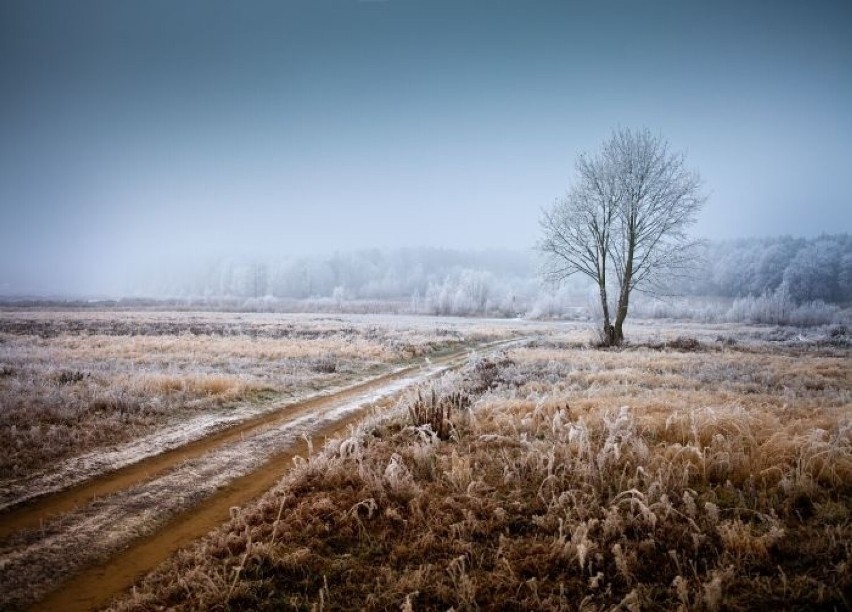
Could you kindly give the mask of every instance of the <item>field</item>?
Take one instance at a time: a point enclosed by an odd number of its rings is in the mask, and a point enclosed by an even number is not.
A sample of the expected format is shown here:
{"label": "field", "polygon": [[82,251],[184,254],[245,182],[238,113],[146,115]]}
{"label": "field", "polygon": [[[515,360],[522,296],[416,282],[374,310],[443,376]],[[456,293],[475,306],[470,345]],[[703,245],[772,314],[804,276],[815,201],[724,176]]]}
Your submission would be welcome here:
{"label": "field", "polygon": [[[844,327],[809,329],[637,322],[628,329],[629,346],[606,350],[589,347],[590,331],[581,324],[419,318],[143,313],[41,313],[22,311],[0,315],[2,442],[19,454],[2,471],[34,486],[64,460],[163,432],[201,415],[225,416],[237,406],[254,407],[240,418],[274,412],[281,402],[413,364],[436,368],[400,380],[377,400],[368,419],[357,413],[331,428],[317,422],[296,453],[295,436],[262,442],[294,421],[292,415],[246,440],[237,438],[168,469],[155,489],[141,480],[37,529],[6,534],[0,552],[2,607],[22,607],[46,596],[44,609],[68,607],[73,599],[61,580],[79,574],[76,586],[105,590],[129,543],[159,533],[168,540],[174,523],[150,518],[158,503],[166,517],[200,514],[198,498],[170,505],[174,497],[217,497],[193,476],[220,463],[234,469],[247,448],[258,457],[285,456],[257,487],[261,497],[240,499],[174,554],[164,554],[155,569],[109,605],[111,610],[208,609],[612,609],[849,609],[852,584],[852,340]],[[462,356],[438,370],[438,357],[459,348],[520,337],[520,341]],[[130,495],[137,489],[154,508],[134,523],[122,522],[143,498]],[[72,442],[47,449],[54,424]],[[111,532],[118,546],[85,533],[94,525]],[[258,463],[246,462],[244,474],[258,473]],[[122,398],[123,403],[97,403],[103,397]],[[39,571],[60,576],[39,582]],[[97,554],[68,553],[92,546]]]}
{"label": "field", "polygon": [[505,332],[493,329],[470,334],[456,326],[376,326],[368,319],[249,315],[142,313],[33,313],[21,312],[0,314],[0,445],[9,451],[0,456],[2,480],[25,478],[45,467],[82,452],[134,439],[171,425],[185,427],[194,419],[208,426],[233,414],[239,407],[249,405],[255,409],[385,371],[420,357],[470,341],[501,337]]}
{"label": "field", "polygon": [[[515,337],[517,325],[448,319],[252,314],[19,310],[0,313],[0,442],[6,450],[0,460],[0,607],[20,607],[41,597],[76,571],[111,555],[142,535],[150,534],[238,479],[251,477],[267,461],[298,446],[299,439],[330,428],[368,404],[411,384],[478,347]],[[264,480],[256,477],[246,490],[255,490]],[[34,566],[45,569],[34,578]]]}

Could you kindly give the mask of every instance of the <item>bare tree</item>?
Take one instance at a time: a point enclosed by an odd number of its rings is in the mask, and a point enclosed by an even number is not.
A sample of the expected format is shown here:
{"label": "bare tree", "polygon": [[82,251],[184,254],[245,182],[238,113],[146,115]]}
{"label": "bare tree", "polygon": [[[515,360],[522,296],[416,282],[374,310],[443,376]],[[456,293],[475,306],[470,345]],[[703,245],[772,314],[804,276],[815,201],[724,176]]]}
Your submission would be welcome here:
{"label": "bare tree", "polygon": [[544,235],[538,247],[546,256],[545,276],[549,281],[557,283],[576,273],[583,274],[595,282],[599,293],[603,317],[603,335],[609,345],[613,342],[611,320],[609,308],[607,274],[611,266],[609,256],[612,251],[613,230],[618,219],[620,198],[618,181],[612,171],[612,167],[602,155],[591,157],[581,153],[575,164],[577,179],[572,189],[549,210],[543,211],[541,224]]}
{"label": "bare tree", "polygon": [[[558,282],[576,273],[584,274],[597,284],[603,315],[603,339],[608,346],[623,342],[623,325],[628,313],[631,291],[636,290],[653,292],[670,276],[684,271],[695,258],[694,242],[685,233],[705,201],[698,174],[686,168],[684,154],[671,152],[668,142],[646,130],[616,130],[596,156],[579,155],[576,165],[577,179],[568,194],[543,213],[541,223],[543,235],[538,248],[545,256],[545,275],[549,280]],[[612,278],[617,284],[618,299],[613,323],[607,293]]]}

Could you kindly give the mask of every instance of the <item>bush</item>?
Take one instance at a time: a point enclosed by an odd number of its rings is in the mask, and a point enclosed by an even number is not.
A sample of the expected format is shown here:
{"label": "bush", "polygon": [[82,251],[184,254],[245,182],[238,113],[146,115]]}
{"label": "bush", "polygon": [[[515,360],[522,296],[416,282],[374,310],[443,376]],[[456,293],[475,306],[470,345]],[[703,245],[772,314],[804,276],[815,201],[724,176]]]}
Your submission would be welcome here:
{"label": "bush", "polygon": [[821,300],[817,300],[798,304],[793,300],[787,286],[783,284],[772,293],[765,293],[759,297],[748,297],[735,300],[725,317],[727,321],[765,324],[810,326],[823,325],[835,322],[839,311],[837,306],[827,304]]}
{"label": "bush", "polygon": [[338,360],[336,355],[329,353],[321,356],[313,361],[311,368],[314,372],[331,374],[336,372],[338,367]]}
{"label": "bush", "polygon": [[700,344],[697,339],[688,337],[679,336],[666,344],[668,347],[684,351],[698,351],[700,348]]}
{"label": "bush", "polygon": [[58,377],[58,382],[60,385],[77,383],[83,380],[89,374],[85,374],[79,371],[62,371]]}

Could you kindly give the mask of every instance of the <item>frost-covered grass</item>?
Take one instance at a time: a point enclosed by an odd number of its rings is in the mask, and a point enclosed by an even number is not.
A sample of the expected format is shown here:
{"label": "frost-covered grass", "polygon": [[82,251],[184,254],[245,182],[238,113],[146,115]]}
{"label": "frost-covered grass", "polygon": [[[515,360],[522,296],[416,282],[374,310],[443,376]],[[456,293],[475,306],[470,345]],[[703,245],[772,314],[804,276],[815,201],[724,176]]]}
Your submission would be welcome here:
{"label": "frost-covered grass", "polygon": [[614,609],[844,609],[852,584],[852,375],[848,345],[824,351],[817,345],[794,351],[769,339],[751,338],[746,345],[673,337],[615,350],[592,350],[569,335],[558,334],[488,361],[475,360],[463,371],[408,395],[394,415],[371,420],[302,463],[258,503],[235,513],[232,520],[160,567],[112,608],[116,610],[197,609]]}
{"label": "frost-covered grass", "polygon": [[327,388],[377,373],[467,341],[507,337],[513,331],[506,327],[483,327],[479,331],[466,324],[431,320],[396,321],[386,318],[209,313],[51,312],[21,310],[0,313],[0,446],[6,450],[0,456],[0,482],[21,478],[79,453],[130,440],[202,413],[222,412],[244,403],[267,404]]}

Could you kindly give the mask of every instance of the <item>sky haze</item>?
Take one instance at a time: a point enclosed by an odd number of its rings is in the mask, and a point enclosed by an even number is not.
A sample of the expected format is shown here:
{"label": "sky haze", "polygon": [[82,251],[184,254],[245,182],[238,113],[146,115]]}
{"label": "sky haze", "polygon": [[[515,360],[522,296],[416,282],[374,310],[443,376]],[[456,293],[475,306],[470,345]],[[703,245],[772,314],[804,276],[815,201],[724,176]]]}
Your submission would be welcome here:
{"label": "sky haze", "polygon": [[126,272],[156,262],[227,254],[288,256],[364,248],[424,245],[462,249],[530,248],[538,237],[539,211],[569,189],[576,154],[595,150],[617,127],[646,127],[666,137],[702,175],[710,198],[694,232],[710,239],[787,234],[807,236],[852,231],[852,4],[848,2],[721,2],[371,1],[205,2],[0,1],[0,287],[8,291],[103,291]]}

